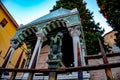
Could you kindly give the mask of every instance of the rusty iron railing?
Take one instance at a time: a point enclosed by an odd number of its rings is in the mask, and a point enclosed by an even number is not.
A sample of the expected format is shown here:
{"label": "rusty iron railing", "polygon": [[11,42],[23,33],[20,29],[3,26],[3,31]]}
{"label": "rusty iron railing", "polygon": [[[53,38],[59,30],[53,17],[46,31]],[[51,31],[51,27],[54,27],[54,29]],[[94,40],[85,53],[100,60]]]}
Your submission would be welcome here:
{"label": "rusty iron railing", "polygon": [[[70,72],[86,71],[95,70],[97,70],[109,68],[113,68],[120,67],[120,62],[116,63],[114,63],[104,64],[91,66],[77,67],[62,68],[58,69],[25,69],[11,68],[0,68],[0,71],[5,72],[5,71],[12,72],[21,72],[26,73],[24,72],[28,73],[26,72],[31,73],[43,73],[48,75],[49,76],[49,80],[57,80],[56,75],[58,74]],[[14,77],[16,77],[15,75]],[[30,78],[29,80],[31,80]]]}

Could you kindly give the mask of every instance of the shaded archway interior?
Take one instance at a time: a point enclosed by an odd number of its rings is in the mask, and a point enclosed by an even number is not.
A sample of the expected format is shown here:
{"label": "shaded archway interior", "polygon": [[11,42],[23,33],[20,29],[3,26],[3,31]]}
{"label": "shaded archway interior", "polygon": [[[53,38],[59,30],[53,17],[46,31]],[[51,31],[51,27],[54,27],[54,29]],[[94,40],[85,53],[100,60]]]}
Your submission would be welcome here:
{"label": "shaded archway interior", "polygon": [[49,33],[48,32],[47,39],[45,42],[44,41],[42,47],[44,47],[46,45],[50,45],[50,37],[55,36],[58,32],[62,32],[63,33],[62,44],[61,51],[63,54],[62,60],[63,64],[67,67],[71,67],[74,66],[73,63],[74,60],[73,55],[73,49],[72,38],[69,33],[67,28],[65,27],[61,27],[57,28],[53,30]]}
{"label": "shaded archway interior", "polygon": [[25,41],[25,43],[29,42],[31,49],[32,52],[30,53],[33,53],[37,40],[37,37],[35,33],[34,33],[30,35],[25,39],[24,43]]}

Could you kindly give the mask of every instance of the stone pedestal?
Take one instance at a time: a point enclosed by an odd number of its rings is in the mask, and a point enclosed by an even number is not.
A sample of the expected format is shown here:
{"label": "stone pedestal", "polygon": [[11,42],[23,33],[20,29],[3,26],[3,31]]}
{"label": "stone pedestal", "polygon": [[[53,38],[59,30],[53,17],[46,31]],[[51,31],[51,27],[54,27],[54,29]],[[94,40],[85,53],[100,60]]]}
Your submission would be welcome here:
{"label": "stone pedestal", "polygon": [[62,61],[58,60],[49,60],[47,61],[48,65],[48,68],[53,69],[59,68],[61,66],[60,63]]}

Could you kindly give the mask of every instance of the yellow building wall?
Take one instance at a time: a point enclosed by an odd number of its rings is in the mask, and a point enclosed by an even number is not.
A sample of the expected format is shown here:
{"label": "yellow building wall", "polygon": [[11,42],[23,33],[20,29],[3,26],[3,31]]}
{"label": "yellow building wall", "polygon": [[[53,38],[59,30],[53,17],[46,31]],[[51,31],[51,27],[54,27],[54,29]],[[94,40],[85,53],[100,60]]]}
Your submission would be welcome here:
{"label": "yellow building wall", "polygon": [[114,53],[114,47],[116,37],[115,34],[116,33],[118,32],[114,31],[110,31],[112,32],[108,32],[108,33],[104,35],[105,44],[110,46],[111,47],[113,48],[111,49]]}
{"label": "yellow building wall", "polygon": [[[1,67],[4,61],[4,57],[6,54],[10,46],[10,40],[14,35],[16,32],[16,27],[19,27],[15,25],[10,18],[9,15],[7,15],[5,11],[4,12],[4,8],[3,10],[1,6],[0,7],[0,23],[3,19],[4,17],[7,21],[8,22],[4,28],[0,25],[0,52],[1,50],[0,59],[0,65]],[[22,51],[21,47],[20,49],[19,47],[14,53],[12,57],[11,61],[9,65],[10,68],[13,68],[17,62],[18,58],[20,55]],[[22,63],[23,58],[25,58],[25,51],[21,61]],[[22,46],[25,47],[25,46],[26,45]]]}
{"label": "yellow building wall", "polygon": [[16,31],[16,29],[13,24],[9,18],[1,8],[0,11],[0,21],[2,21],[4,17],[8,22],[4,28],[0,25],[0,52],[2,49],[2,54],[0,56],[1,56],[0,63],[1,65],[3,61],[2,57],[4,57],[6,52],[7,52],[8,47],[9,49],[10,43],[10,39],[12,38]]}

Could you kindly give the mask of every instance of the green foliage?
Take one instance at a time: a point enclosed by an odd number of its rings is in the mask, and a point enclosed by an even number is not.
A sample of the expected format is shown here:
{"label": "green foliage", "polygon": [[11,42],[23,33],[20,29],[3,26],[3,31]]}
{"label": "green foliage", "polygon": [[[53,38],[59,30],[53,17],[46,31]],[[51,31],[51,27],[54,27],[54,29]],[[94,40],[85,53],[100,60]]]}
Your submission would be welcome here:
{"label": "green foliage", "polygon": [[107,22],[113,29],[113,30],[118,32],[116,35],[116,37],[117,37],[115,41],[116,41],[119,47],[120,47],[120,30],[119,32],[120,29],[120,9],[119,4],[120,6],[120,1],[118,0],[97,0],[97,3],[101,10],[100,11],[107,20]]}
{"label": "green foliage", "polygon": [[98,54],[100,51],[98,40],[98,38],[101,38],[103,40],[102,36],[100,36],[104,33],[104,29],[103,29],[99,27],[99,23],[96,24],[93,18],[93,15],[91,14],[94,14],[87,9],[86,8],[86,3],[82,1],[84,0],[58,0],[56,3],[56,4],[51,11],[53,11],[60,8],[61,7],[65,8],[66,9],[70,9],[70,10],[74,8],[77,8],[79,12],[81,20],[81,22],[82,24],[85,37],[85,39],[87,50],[87,54],[90,55],[94,54]]}

